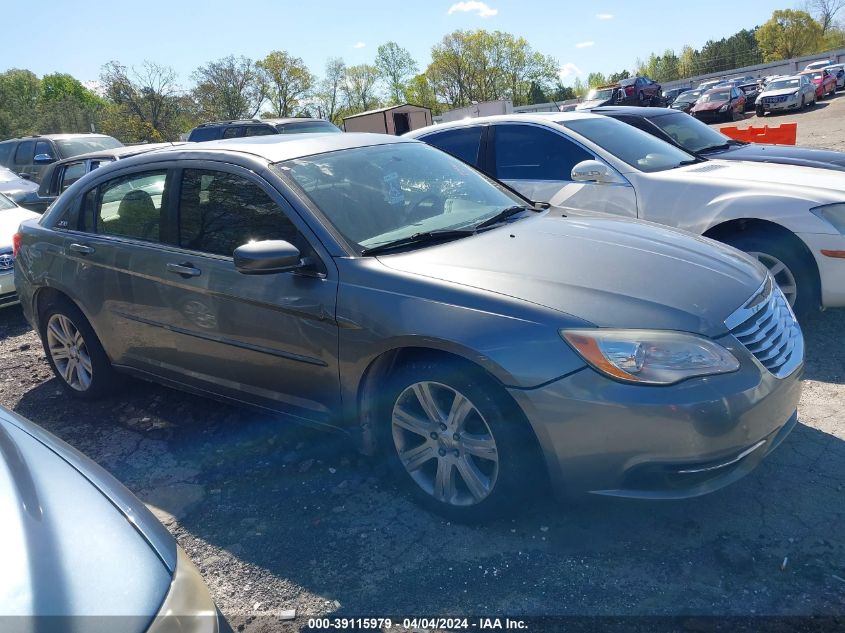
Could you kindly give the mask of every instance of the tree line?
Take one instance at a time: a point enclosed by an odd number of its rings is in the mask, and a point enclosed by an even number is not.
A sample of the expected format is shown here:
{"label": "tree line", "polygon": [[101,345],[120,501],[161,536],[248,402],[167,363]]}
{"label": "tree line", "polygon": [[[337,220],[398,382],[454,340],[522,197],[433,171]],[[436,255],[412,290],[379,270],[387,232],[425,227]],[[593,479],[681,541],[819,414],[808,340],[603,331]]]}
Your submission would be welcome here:
{"label": "tree line", "polygon": [[386,105],[408,102],[430,107],[435,113],[492,99],[510,99],[518,105],[573,98],[574,92],[560,83],[557,59],[534,50],[526,40],[501,31],[456,31],[447,35],[431,49],[431,62],[423,71],[411,54],[393,41],[378,47],[373,62],[349,66],[340,58],[328,58],[319,77],[299,57],[278,49],[258,60],[232,55],[200,65],[191,75],[192,87],[183,88],[173,67],[147,60],[135,68],[114,60],[105,64],[95,85],[87,87],[70,75],[57,72],[40,78],[27,69],[12,69],[0,74],[0,138],[36,133],[100,131],[126,142],[174,140],[200,122],[261,117],[315,116],[339,123],[346,116]]}
{"label": "tree line", "polygon": [[[845,5],[845,0],[807,0],[804,10],[793,9],[775,10],[769,20],[760,26],[741,30],[727,38],[707,41],[699,50],[687,45],[678,53],[669,48],[661,54],[653,53],[645,60],[637,60],[633,73],[647,76],[659,82],[664,82],[723,72],[742,67],[819,53],[845,47],[845,29],[835,21]],[[626,70],[606,75],[600,72],[589,73],[585,81],[576,80],[574,91],[581,97],[589,88],[614,82],[632,75]]]}

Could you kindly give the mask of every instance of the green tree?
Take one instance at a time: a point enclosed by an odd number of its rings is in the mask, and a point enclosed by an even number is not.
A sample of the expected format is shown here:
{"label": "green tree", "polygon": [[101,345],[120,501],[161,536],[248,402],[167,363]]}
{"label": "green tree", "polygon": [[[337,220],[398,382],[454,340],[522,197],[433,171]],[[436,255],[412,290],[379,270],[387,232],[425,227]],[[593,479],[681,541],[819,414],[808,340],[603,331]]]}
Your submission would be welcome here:
{"label": "green tree", "polygon": [[573,91],[577,97],[581,98],[585,96],[590,88],[578,77],[574,80]]}
{"label": "green tree", "polygon": [[406,94],[408,102],[431,109],[434,114],[440,114],[443,109],[441,105],[437,100],[437,96],[434,87],[426,74],[418,74],[407,83],[406,90]]}
{"label": "green tree", "polygon": [[408,51],[392,41],[378,47],[375,64],[386,83],[388,88],[389,99],[392,104],[402,103],[406,98],[405,92],[407,83],[419,70],[415,61]]}
{"label": "green tree", "polygon": [[590,72],[587,77],[587,86],[590,88],[594,88],[608,83],[608,81],[604,74],[600,72]]}
{"label": "green tree", "polygon": [[270,100],[273,104],[273,115],[280,117],[287,117],[292,115],[302,100],[309,96],[316,80],[301,58],[291,56],[285,51],[273,51],[256,64],[265,74]]}
{"label": "green tree", "polygon": [[343,88],[346,76],[346,64],[341,58],[331,58],[326,62],[325,75],[319,83],[314,96],[314,101],[317,108],[318,116],[337,123],[341,123],[337,113],[342,109],[344,92]]}
{"label": "green tree", "polygon": [[37,118],[38,122],[37,127],[40,133],[69,133],[95,131],[102,111],[105,106],[103,99],[84,87],[80,81],[68,74],[54,73],[43,77],[41,81],[41,96],[38,106]]}
{"label": "green tree", "polygon": [[192,77],[197,84],[191,92],[202,117],[208,120],[227,120],[255,117],[259,111],[267,93],[267,85],[262,73],[255,62],[247,57],[230,55],[221,59],[210,62],[196,69]]}
{"label": "green tree", "polygon": [[771,18],[756,31],[756,39],[765,61],[775,61],[810,54],[817,52],[822,41],[822,26],[805,11],[786,9],[774,11]]}
{"label": "green tree", "polygon": [[0,75],[0,138],[36,133],[38,105],[41,97],[41,82],[37,76],[29,70],[17,69],[10,69]]}
{"label": "green tree", "polygon": [[354,66],[347,67],[342,87],[346,101],[347,109],[351,112],[361,112],[375,108],[379,104],[376,93],[379,74],[378,68],[367,63]]}
{"label": "green tree", "polygon": [[612,73],[607,77],[608,83],[616,83],[622,80],[630,77],[630,71],[624,70],[620,72],[616,72]]}

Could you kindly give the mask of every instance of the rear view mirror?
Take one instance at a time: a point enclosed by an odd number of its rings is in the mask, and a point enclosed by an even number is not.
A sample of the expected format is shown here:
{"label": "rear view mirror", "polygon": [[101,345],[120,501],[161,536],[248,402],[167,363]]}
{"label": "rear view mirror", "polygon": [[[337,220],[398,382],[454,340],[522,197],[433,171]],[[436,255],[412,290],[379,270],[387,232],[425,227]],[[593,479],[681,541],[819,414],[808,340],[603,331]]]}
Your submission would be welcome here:
{"label": "rear view mirror", "polygon": [[38,154],[34,156],[33,160],[33,164],[38,165],[45,165],[50,163],[55,162],[55,158],[48,154],[44,153],[45,154]]}
{"label": "rear view mirror", "polygon": [[248,243],[237,248],[234,252],[234,263],[238,272],[245,274],[269,274],[285,272],[300,268],[302,264],[300,251],[287,241],[279,240],[266,240]]}
{"label": "rear view mirror", "polygon": [[596,160],[585,160],[575,165],[572,170],[571,175],[572,180],[578,182],[613,183],[617,181],[613,172],[608,166],[601,162]]}

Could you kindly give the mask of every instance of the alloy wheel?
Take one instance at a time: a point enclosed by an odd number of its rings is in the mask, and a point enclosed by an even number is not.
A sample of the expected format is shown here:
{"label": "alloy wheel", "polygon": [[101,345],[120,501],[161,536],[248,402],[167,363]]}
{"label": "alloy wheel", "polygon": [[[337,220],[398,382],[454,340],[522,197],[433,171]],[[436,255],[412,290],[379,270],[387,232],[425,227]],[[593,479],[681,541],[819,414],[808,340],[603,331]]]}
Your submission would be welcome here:
{"label": "alloy wheel", "polygon": [[435,382],[424,381],[415,383],[404,389],[395,402],[392,413],[392,435],[399,459],[406,471],[421,489],[443,503],[455,506],[466,506],[478,504],[489,496],[495,487],[499,471],[499,457],[495,439],[484,417],[469,398],[450,386]]}
{"label": "alloy wheel", "polygon": [[794,306],[797,298],[798,291],[796,278],[786,264],[779,259],[769,254],[760,252],[749,252],[748,254],[756,259],[766,267],[779,286],[790,306]]}
{"label": "alloy wheel", "polygon": [[62,314],[55,314],[50,317],[47,326],[47,347],[57,371],[64,381],[74,390],[84,392],[90,388],[93,376],[92,362],[88,349],[81,333],[70,318]]}

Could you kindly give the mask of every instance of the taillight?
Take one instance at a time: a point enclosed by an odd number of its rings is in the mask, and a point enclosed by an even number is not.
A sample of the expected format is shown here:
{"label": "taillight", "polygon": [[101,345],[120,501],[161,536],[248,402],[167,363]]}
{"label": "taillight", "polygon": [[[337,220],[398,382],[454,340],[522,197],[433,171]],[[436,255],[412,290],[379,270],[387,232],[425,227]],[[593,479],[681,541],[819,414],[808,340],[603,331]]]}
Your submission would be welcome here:
{"label": "taillight", "polygon": [[13,247],[13,257],[17,258],[19,252],[21,247],[22,241],[22,235],[19,231],[13,235],[12,243]]}

